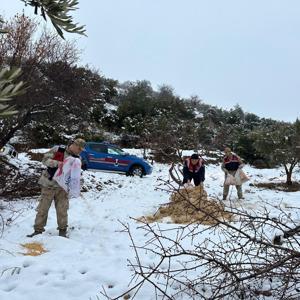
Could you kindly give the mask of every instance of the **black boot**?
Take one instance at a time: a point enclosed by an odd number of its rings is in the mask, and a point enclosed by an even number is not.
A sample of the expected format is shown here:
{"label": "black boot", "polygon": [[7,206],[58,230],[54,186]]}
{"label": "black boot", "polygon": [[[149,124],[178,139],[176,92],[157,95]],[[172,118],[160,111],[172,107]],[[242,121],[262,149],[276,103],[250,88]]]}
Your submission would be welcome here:
{"label": "black boot", "polygon": [[37,235],[42,234],[42,232],[40,231],[35,231],[31,234],[30,234],[26,236],[31,238]]}
{"label": "black boot", "polygon": [[66,233],[67,235],[67,230],[65,229],[60,229],[59,232],[59,236],[67,238],[65,237],[67,237]]}

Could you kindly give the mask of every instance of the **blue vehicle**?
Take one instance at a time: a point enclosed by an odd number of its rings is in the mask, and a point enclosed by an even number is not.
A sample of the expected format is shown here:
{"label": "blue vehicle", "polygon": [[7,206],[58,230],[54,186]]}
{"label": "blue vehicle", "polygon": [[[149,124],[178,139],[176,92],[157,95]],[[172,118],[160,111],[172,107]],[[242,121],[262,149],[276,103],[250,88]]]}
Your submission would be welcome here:
{"label": "blue vehicle", "polygon": [[83,169],[88,170],[90,169],[99,170],[110,172],[124,173],[127,175],[133,175],[142,177],[144,175],[148,175],[152,173],[152,168],[147,161],[134,155],[131,155],[125,152],[117,146],[104,142],[87,142],[84,150],[82,151],[81,156],[83,167]]}

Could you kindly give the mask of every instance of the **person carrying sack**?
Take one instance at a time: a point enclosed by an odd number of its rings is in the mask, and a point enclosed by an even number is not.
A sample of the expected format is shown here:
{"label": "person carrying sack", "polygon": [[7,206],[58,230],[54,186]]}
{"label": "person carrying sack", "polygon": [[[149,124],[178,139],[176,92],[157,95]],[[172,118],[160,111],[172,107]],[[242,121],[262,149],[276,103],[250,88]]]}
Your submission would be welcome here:
{"label": "person carrying sack", "polygon": [[[225,177],[223,193],[223,200],[226,200],[229,192],[229,189],[230,185],[235,185],[235,186],[237,190],[237,194],[239,199],[244,199],[242,191],[242,182],[243,182],[239,176],[239,172],[244,166],[244,165],[240,157],[233,153],[232,154],[231,148],[227,147],[224,149],[224,153],[223,162],[221,167],[225,174]],[[241,181],[239,182],[236,181]]]}
{"label": "person carrying sack", "polygon": [[34,225],[34,232],[26,237],[32,237],[36,235],[41,234],[45,231],[44,227],[46,226],[48,216],[48,212],[52,202],[54,199],[57,217],[57,221],[59,232],[59,236],[66,237],[68,222],[69,195],[69,189],[67,192],[55,179],[56,171],[62,168],[68,157],[74,157],[76,162],[78,161],[81,153],[85,146],[85,140],[77,138],[66,147],[56,146],[54,147],[44,155],[42,162],[47,168],[42,174],[39,183],[41,186],[41,195],[39,204],[37,208],[37,212]]}

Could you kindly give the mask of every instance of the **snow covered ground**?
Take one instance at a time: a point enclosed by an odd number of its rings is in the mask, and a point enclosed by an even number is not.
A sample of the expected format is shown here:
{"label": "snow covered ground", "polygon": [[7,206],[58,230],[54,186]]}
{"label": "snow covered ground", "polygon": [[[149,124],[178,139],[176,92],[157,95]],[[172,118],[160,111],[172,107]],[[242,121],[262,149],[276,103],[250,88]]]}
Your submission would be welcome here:
{"label": "snow covered ground", "polygon": [[[130,246],[130,241],[128,235],[122,232],[123,227],[122,223],[129,224],[136,242],[146,240],[142,232],[137,230],[138,224],[129,217],[138,218],[155,212],[160,204],[169,202],[169,194],[156,188],[162,183],[157,179],[169,179],[167,165],[155,164],[153,174],[144,178],[127,177],[123,175],[95,172],[84,172],[85,184],[91,188],[79,198],[71,199],[69,213],[69,239],[59,237],[56,228],[56,217],[54,207],[50,209],[48,222],[45,233],[31,239],[26,238],[26,234],[31,233],[36,211],[37,199],[26,199],[14,203],[0,202],[0,205],[7,209],[0,211],[6,224],[0,242],[0,300],[67,300],[102,299],[100,292],[103,287],[113,296],[117,296],[125,291],[131,278],[131,271],[128,265],[128,259],[134,259],[134,254]],[[236,200],[236,190],[232,191],[230,197],[237,206],[241,205],[247,209],[252,210],[260,209],[261,200],[268,200],[274,204],[282,205],[288,212],[290,207],[299,207],[299,200],[300,192],[289,193],[256,188],[248,184],[244,184],[245,200],[241,201]],[[218,198],[222,198],[222,187],[224,176],[219,165],[209,165],[206,169],[206,176],[205,187],[209,195]],[[251,179],[250,183],[284,179],[284,174],[277,169],[269,170],[259,170],[246,166],[245,170]],[[39,256],[24,256],[25,250],[21,244],[36,242],[42,243],[47,252]],[[137,299],[156,299],[147,285],[141,292]],[[144,253],[143,259],[151,263],[157,259],[151,254]],[[166,221],[161,226],[167,228],[174,226]],[[21,159],[26,163],[26,157],[21,155]],[[131,149],[131,153],[140,151]],[[298,172],[295,176],[300,179]]]}

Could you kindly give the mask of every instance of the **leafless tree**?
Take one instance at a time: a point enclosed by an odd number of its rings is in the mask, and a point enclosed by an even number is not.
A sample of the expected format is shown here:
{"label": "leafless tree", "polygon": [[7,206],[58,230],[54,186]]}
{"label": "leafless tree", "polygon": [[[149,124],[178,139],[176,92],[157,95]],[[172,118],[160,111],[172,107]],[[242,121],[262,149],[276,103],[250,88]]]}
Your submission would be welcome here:
{"label": "leafless tree", "polygon": [[39,27],[39,23],[22,14],[18,14],[5,24],[8,31],[6,35],[0,35],[0,65],[18,67],[26,65],[26,79],[30,79],[28,72],[31,73],[37,70],[38,66],[45,63],[53,63],[59,61],[66,62],[71,65],[77,62],[80,51],[77,50],[74,41],[65,41],[59,38],[57,35],[46,29],[46,27],[40,32],[38,31]]}
{"label": "leafless tree", "polygon": [[39,84],[45,79],[44,74],[41,70],[43,66],[57,62],[70,66],[74,65],[78,59],[80,51],[76,47],[74,41],[65,41],[61,39],[55,34],[45,28],[39,34],[38,29],[38,23],[23,15],[17,15],[6,23],[7,33],[4,35],[0,35],[0,67],[22,67],[23,73],[20,78],[28,85],[26,95],[15,98],[16,109],[20,112],[8,120],[3,120],[4,128],[1,132],[0,148],[7,143],[17,130],[24,127],[31,120],[34,113],[44,111],[44,106],[54,104],[53,99],[43,95],[43,90]]}
{"label": "leafless tree", "polygon": [[[138,299],[139,291],[150,284],[153,288],[153,299],[299,299],[300,289],[300,243],[297,235],[298,231],[296,222],[299,212],[298,208],[290,208],[272,204],[262,199],[260,205],[254,210],[256,211],[237,206],[233,200],[223,204],[224,211],[231,214],[233,218],[229,220],[216,216],[213,211],[197,206],[187,197],[181,199],[189,204],[192,209],[199,211],[215,221],[208,225],[202,225],[201,220],[197,223],[175,226],[171,229],[158,223],[150,223],[145,219],[137,220],[138,230],[143,231],[146,240],[142,242],[136,240],[132,230],[128,224],[124,224],[124,231],[130,237],[132,249],[135,253],[135,261],[129,261],[129,266],[133,271],[130,288],[121,295],[111,296],[104,290],[101,295],[107,299],[120,299],[126,295]],[[171,193],[180,193],[180,189],[172,182],[165,182],[164,189],[168,188]],[[290,234],[284,234],[285,240],[283,244],[274,244],[274,235],[281,232]],[[152,253],[156,258],[151,265],[145,258],[145,253]],[[172,173],[175,179],[177,174]]]}

